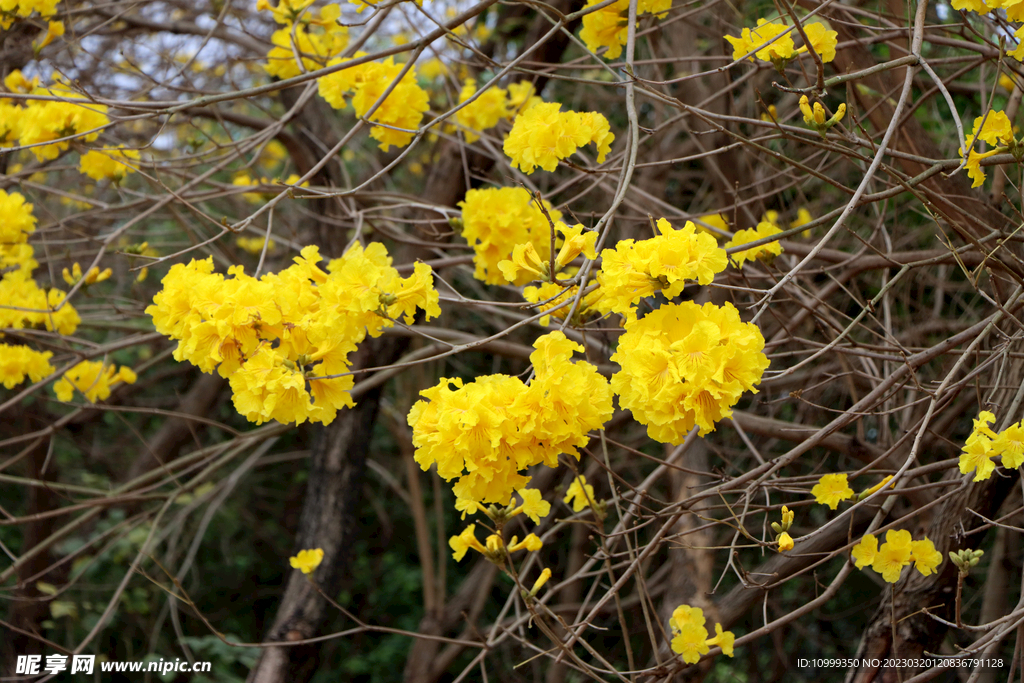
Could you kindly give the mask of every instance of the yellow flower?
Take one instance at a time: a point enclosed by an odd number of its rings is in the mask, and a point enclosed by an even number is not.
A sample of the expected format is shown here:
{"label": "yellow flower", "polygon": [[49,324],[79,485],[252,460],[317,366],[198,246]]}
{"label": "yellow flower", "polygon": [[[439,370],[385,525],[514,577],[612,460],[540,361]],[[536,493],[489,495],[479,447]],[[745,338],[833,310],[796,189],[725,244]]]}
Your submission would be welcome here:
{"label": "yellow flower", "polygon": [[93,403],[104,400],[110,396],[112,387],[121,381],[132,385],[137,379],[136,373],[128,367],[123,366],[117,371],[113,364],[107,365],[99,361],[82,361],[67,371],[62,378],[53,385],[53,389],[59,401],[67,402],[72,399],[74,390],[78,390],[89,401]]}
{"label": "yellow flower", "polygon": [[552,572],[550,568],[545,568],[533,585],[530,591],[530,596],[536,596],[540,589],[548,582],[552,575]]}
{"label": "yellow flower", "polygon": [[924,576],[928,576],[935,572],[941,564],[943,560],[943,555],[936,550],[932,541],[927,538],[917,541],[912,541],[911,545],[912,551],[912,560],[915,564],[915,568]]}
{"label": "yellow flower", "polygon": [[525,538],[521,542],[517,542],[516,536],[512,538],[509,545],[508,550],[510,553],[515,552],[521,549],[524,549],[530,552],[535,552],[539,550],[543,547],[543,543],[539,537],[532,533]]}
{"label": "yellow flower", "polygon": [[540,524],[540,518],[546,517],[550,512],[551,504],[544,500],[540,491],[536,489],[522,489],[516,492],[523,498],[523,503],[512,511],[510,516],[514,516],[521,513],[526,515],[536,524]]}
{"label": "yellow flower", "polygon": [[881,575],[887,583],[896,583],[899,579],[902,568],[911,563],[912,549],[912,538],[909,531],[901,530],[889,530],[886,535],[886,541],[879,549],[872,563],[872,569]]}
{"label": "yellow flower", "polygon": [[[836,31],[829,30],[824,24],[817,22],[803,25],[805,34],[816,52],[821,58],[823,63],[828,63],[833,61],[836,55],[837,39],[838,35]],[[807,47],[805,46],[800,48],[797,52],[803,52],[807,51]]]}
{"label": "yellow flower", "polygon": [[469,549],[473,549],[482,554],[486,554],[487,550],[475,537],[475,524],[471,524],[458,535],[450,538],[449,544],[453,551],[453,557],[457,562],[462,560]]}
{"label": "yellow flower", "polygon": [[871,534],[866,534],[856,546],[852,549],[852,556],[858,569],[862,569],[873,564],[878,551],[878,546],[876,537]]}
{"label": "yellow flower", "polygon": [[[753,29],[744,28],[739,38],[727,35],[723,37],[734,46],[733,59],[738,60],[752,52],[758,59],[768,62],[784,62],[797,54],[793,44],[792,33],[787,25],[768,22],[764,18],[757,20],[757,27]],[[755,57],[751,56],[750,61]]]}
{"label": "yellow flower", "polygon": [[105,150],[92,150],[82,155],[80,159],[79,171],[97,181],[109,178],[119,183],[127,174],[136,172],[134,168],[128,163],[135,162],[139,159],[139,153],[134,150],[127,150],[123,148]]}
{"label": "yellow flower", "polygon": [[620,313],[628,322],[636,319],[636,306],[641,299],[659,292],[669,300],[681,294],[687,282],[695,280],[702,285],[710,284],[716,274],[724,270],[728,264],[726,255],[711,235],[698,231],[694,223],[687,221],[681,229],[676,229],[663,217],[655,223],[659,234],[653,238],[637,242],[630,239],[620,240],[614,249],[605,249],[602,253],[602,266],[597,277],[602,293],[598,306],[601,311]]}
{"label": "yellow flower", "polygon": [[716,636],[707,640],[705,645],[712,646],[720,646],[724,654],[730,657],[734,657],[734,649],[733,644],[735,640],[734,634],[729,631],[723,631],[721,624],[715,623]]}
{"label": "yellow flower", "polygon": [[995,454],[992,449],[992,443],[987,436],[981,435],[977,438],[968,439],[959,459],[959,469],[962,474],[966,474],[972,471],[976,471],[973,481],[980,481],[988,479],[996,467],[992,458]]}
{"label": "yellow flower", "polygon": [[49,21],[47,31],[43,39],[38,43],[33,43],[33,50],[37,53],[43,48],[47,46],[57,38],[63,36],[65,33],[65,26],[63,21]]}
{"label": "yellow flower", "polygon": [[691,607],[687,605],[681,605],[674,610],[669,622],[672,636],[671,646],[673,651],[682,656],[684,662],[691,664],[698,662],[701,655],[707,654],[710,650],[710,646],[720,646],[723,653],[730,657],[734,657],[733,646],[735,638],[732,632],[722,630],[721,624],[715,624],[716,637],[710,638],[705,625],[705,618],[701,609]]}
{"label": "yellow flower", "polygon": [[854,496],[854,491],[849,487],[848,483],[847,474],[828,474],[821,477],[819,481],[811,490],[811,494],[814,495],[818,504],[827,505],[834,511],[837,507],[839,502],[850,498]]}
{"label": "yellow flower", "polygon": [[[980,162],[985,159],[997,154],[999,150],[995,149],[984,153],[978,153],[972,148],[969,153],[965,168],[967,169],[968,175],[973,180],[971,188],[975,188],[980,187],[984,182],[986,178],[986,174],[981,168]],[[962,155],[964,149],[960,148],[959,153]]]}
{"label": "yellow flower", "polygon": [[[768,221],[761,221],[756,228],[740,230],[735,233],[730,241],[725,244],[726,249],[732,249],[781,233],[781,229],[773,223]],[[752,248],[729,254],[729,258],[735,262],[736,266],[740,268],[748,261],[759,259],[763,261],[769,261],[782,253],[782,244],[778,241],[774,241]]]}
{"label": "yellow flower", "polygon": [[[796,219],[789,223],[790,229],[801,227],[811,222],[813,218],[811,214],[807,208],[802,207],[798,210]],[[806,238],[810,236],[810,230],[805,230],[801,235]]]}
{"label": "yellow flower", "polygon": [[1021,422],[1013,424],[999,434],[992,442],[992,449],[1002,456],[1002,466],[1010,469],[1018,468],[1024,461],[1024,429]]}
{"label": "yellow flower", "polygon": [[290,557],[289,561],[292,568],[300,569],[303,574],[310,574],[319,566],[323,559],[324,555],[324,551],[319,548],[313,549],[301,550],[296,556]]}
{"label": "yellow flower", "polygon": [[[501,88],[489,87],[479,97],[456,113],[456,121],[467,129],[464,133],[467,143],[472,143],[479,139],[479,132],[492,128],[501,120],[507,117],[509,109],[507,90]],[[468,79],[462,89],[459,98],[460,104],[467,101],[477,93],[476,80]]]}
{"label": "yellow flower", "polygon": [[710,648],[707,643],[708,633],[705,624],[704,612],[699,608],[694,608],[687,605],[680,605],[674,611],[669,623],[673,636],[671,643],[672,651],[682,655],[684,662],[693,664],[699,661],[701,655],[708,653]]}
{"label": "yellow flower", "polygon": [[564,498],[563,502],[568,503],[572,502],[574,512],[579,512],[590,506],[592,502],[596,501],[593,487],[586,482],[586,478],[582,475],[578,475],[569,487]]}
{"label": "yellow flower", "polygon": [[783,552],[791,550],[794,548],[794,542],[789,533],[784,531],[780,534],[778,539],[779,551]]}
{"label": "yellow flower", "polygon": [[1011,121],[1003,111],[991,110],[987,116],[982,116],[975,118],[973,126],[972,141],[980,139],[991,145],[1008,144],[1014,140]]}
{"label": "yellow flower", "polygon": [[[391,146],[404,147],[410,143],[418,129],[424,113],[429,109],[429,94],[418,85],[414,67],[406,72],[369,118],[371,122],[383,124],[389,127],[371,126],[371,137],[379,141],[379,148],[386,153]],[[351,104],[357,117],[364,117],[396,80],[404,67],[402,63],[395,63],[391,56],[381,62],[368,62],[321,77],[318,81],[319,94],[333,107],[339,109],[346,106],[345,95],[351,95]],[[328,66],[340,65],[347,61],[337,58],[328,62]],[[354,57],[362,57],[365,53],[359,52]]]}
{"label": "yellow flower", "polygon": [[[728,218],[723,214],[717,213],[715,214],[706,214],[699,217],[699,221],[696,225],[697,229],[702,232],[706,232],[715,236],[721,233],[727,233],[729,230],[729,225]],[[708,227],[717,229],[720,232],[712,232]],[[774,105],[768,109],[774,111]]]}
{"label": "yellow flower", "polygon": [[498,267],[507,281],[514,282],[525,277],[530,281],[549,278],[549,263],[542,260],[534,244],[530,243],[520,244],[514,247],[511,259],[499,262]]}

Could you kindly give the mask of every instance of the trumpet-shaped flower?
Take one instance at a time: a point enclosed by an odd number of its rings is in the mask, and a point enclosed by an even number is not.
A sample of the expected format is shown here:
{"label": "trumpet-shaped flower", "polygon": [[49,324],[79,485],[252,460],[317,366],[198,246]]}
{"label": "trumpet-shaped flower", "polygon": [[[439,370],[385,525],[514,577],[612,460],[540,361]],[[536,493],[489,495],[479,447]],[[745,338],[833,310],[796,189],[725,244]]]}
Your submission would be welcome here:
{"label": "trumpet-shaped flower", "polygon": [[66,402],[71,401],[75,390],[84,395],[87,400],[93,403],[104,400],[109,397],[113,386],[121,382],[132,384],[137,380],[136,373],[130,368],[123,366],[116,371],[113,364],[107,365],[99,361],[82,361],[67,371],[62,378],[52,386],[58,400]]}
{"label": "trumpet-shaped flower", "polygon": [[878,552],[878,547],[877,538],[871,534],[866,534],[856,546],[852,550],[852,556],[858,569],[863,569],[863,567],[873,565],[876,556]]}
{"label": "trumpet-shaped flower", "polygon": [[891,530],[886,533],[886,542],[882,544],[875,556],[872,566],[873,570],[882,575],[883,579],[889,583],[896,583],[904,566],[910,564],[912,556],[912,538],[909,531],[901,530]]}
{"label": "trumpet-shaped flower", "polygon": [[847,474],[831,474],[823,475],[817,484],[812,488],[811,493],[815,497],[818,504],[827,505],[834,511],[837,507],[839,502],[854,497],[854,491],[849,487]]}
{"label": "trumpet-shaped flower", "polygon": [[298,569],[304,574],[311,574],[322,562],[324,556],[324,552],[321,548],[301,550],[296,556],[289,558],[290,567]]}
{"label": "trumpet-shaped flower", "polygon": [[579,512],[591,506],[591,503],[596,501],[593,486],[587,483],[584,475],[578,475],[573,481],[568,488],[563,502],[567,504],[571,503],[574,512]]}

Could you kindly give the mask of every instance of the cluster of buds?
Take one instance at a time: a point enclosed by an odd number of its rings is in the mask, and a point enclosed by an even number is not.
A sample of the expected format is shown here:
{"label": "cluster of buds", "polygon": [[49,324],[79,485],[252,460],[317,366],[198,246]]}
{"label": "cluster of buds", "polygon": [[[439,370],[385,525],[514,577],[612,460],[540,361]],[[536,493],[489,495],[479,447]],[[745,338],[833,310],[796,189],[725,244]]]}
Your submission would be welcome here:
{"label": "cluster of buds", "polygon": [[481,544],[475,537],[475,524],[471,524],[458,536],[451,537],[449,543],[453,550],[456,561],[460,561],[467,551],[471,549],[480,553],[491,562],[499,566],[504,566],[508,555],[523,549],[532,552],[540,550],[543,544],[539,537],[532,533],[520,542],[514,535],[507,546],[499,534],[492,534],[487,537],[485,544]]}
{"label": "cluster of buds", "polygon": [[782,519],[781,523],[772,521],[771,526],[777,535],[777,542],[779,546],[779,551],[782,552],[792,550],[794,546],[794,541],[788,532],[792,525],[796,514],[786,506],[782,506]]}
{"label": "cluster of buds", "polygon": [[949,551],[948,556],[958,570],[962,578],[968,575],[970,568],[977,565],[984,554],[983,550],[977,550],[963,549],[956,552]]}
{"label": "cluster of buds", "polygon": [[846,112],[846,107],[845,103],[841,103],[832,117],[828,118],[827,113],[823,105],[819,102],[815,102],[812,107],[807,96],[804,95],[800,97],[799,106],[804,118],[805,123],[817,130],[823,138],[830,128],[841,121],[844,117]]}
{"label": "cluster of buds", "polygon": [[[112,274],[112,268],[107,268],[102,271],[97,267],[92,267],[84,277],[84,285],[87,286],[101,282],[110,278]],[[73,286],[83,279],[83,274],[79,263],[75,262],[70,272],[66,267],[62,272],[62,277],[67,284]]]}

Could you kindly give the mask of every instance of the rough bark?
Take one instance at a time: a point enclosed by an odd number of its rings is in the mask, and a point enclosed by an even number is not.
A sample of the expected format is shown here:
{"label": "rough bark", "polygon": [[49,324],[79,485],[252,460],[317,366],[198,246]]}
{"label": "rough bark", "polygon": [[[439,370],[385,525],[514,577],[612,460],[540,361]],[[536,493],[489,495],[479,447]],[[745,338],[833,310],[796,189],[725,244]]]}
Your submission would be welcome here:
{"label": "rough bark", "polygon": [[[363,396],[355,408],[339,412],[334,422],[316,431],[310,453],[309,478],[294,549],[322,548],[324,552],[323,562],[310,577],[327,596],[337,595],[350,559],[349,551],[358,532],[355,522],[361,502],[365,464],[372,432],[377,416],[382,387],[377,387]],[[337,612],[299,571],[290,573],[285,592],[265,641],[285,643],[313,638]],[[247,679],[251,683],[298,683],[309,680],[319,667],[321,643],[266,648]],[[379,339],[363,343],[357,353],[355,367],[392,362],[401,352],[402,340]]]}

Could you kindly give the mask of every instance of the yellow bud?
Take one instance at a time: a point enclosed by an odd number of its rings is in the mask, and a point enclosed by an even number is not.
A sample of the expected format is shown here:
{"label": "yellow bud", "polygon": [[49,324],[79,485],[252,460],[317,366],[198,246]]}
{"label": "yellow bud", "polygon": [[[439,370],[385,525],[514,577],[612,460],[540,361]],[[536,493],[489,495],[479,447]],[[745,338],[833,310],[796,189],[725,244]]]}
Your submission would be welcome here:
{"label": "yellow bud", "polygon": [[545,568],[542,572],[540,576],[535,582],[530,592],[530,596],[535,596],[539,591],[547,582],[551,578],[552,572],[550,568]]}

